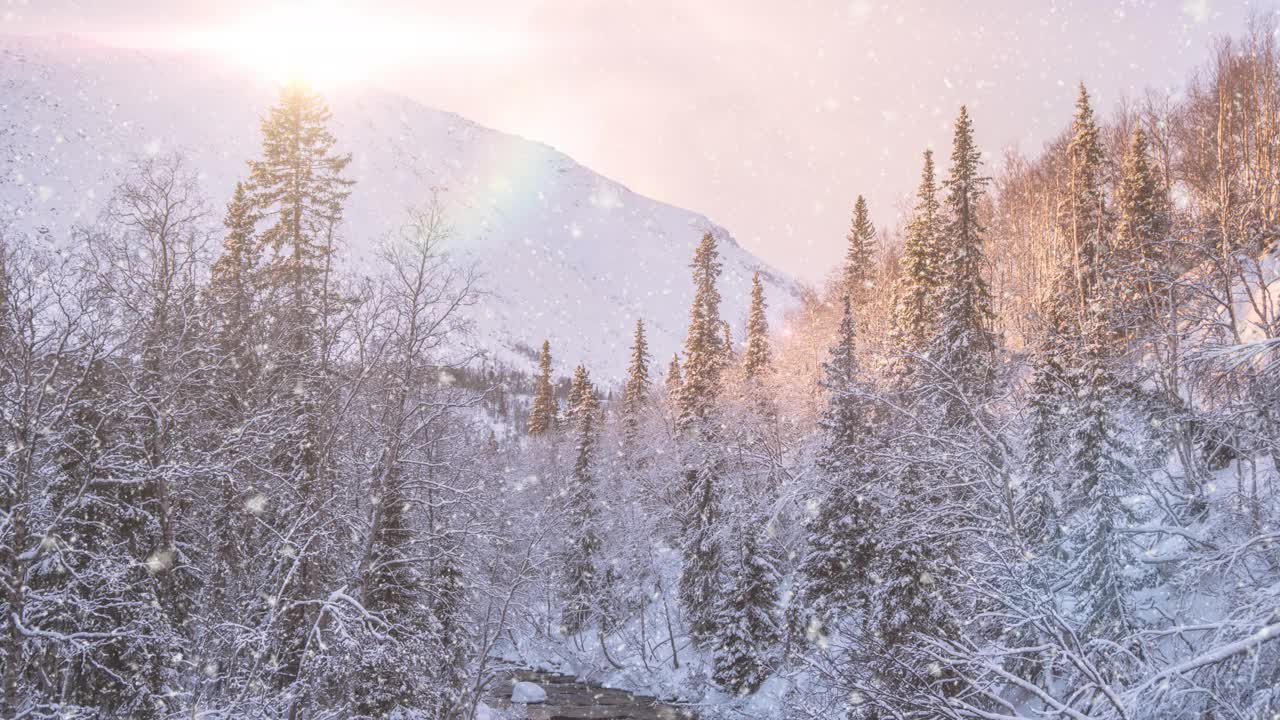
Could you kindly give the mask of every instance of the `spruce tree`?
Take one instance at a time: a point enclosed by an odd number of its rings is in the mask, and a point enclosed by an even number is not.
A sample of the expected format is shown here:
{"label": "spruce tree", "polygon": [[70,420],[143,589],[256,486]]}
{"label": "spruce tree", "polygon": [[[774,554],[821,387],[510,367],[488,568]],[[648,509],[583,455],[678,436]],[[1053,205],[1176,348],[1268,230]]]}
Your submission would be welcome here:
{"label": "spruce tree", "polygon": [[468,634],[467,589],[464,576],[459,564],[461,557],[461,547],[447,548],[435,566],[431,596],[431,611],[434,618],[439,650],[438,673],[439,685],[429,689],[435,693],[434,703],[425,708],[428,717],[449,717],[463,697],[469,658],[473,657],[474,645]]}
{"label": "spruce tree", "polygon": [[937,330],[931,344],[930,357],[938,371],[946,417],[949,424],[959,423],[990,393],[993,381],[996,343],[992,333],[993,316],[989,288],[983,277],[983,228],[980,222],[980,207],[989,178],[979,175],[981,156],[974,140],[972,124],[966,108],[962,106],[956,123],[950,173],[945,183],[948,220],[943,230],[945,253],[940,271]]}
{"label": "spruce tree", "polygon": [[323,547],[333,537],[318,526],[327,521],[320,509],[332,480],[332,464],[324,444],[332,417],[324,403],[332,390],[328,357],[336,302],[330,277],[333,243],[353,182],[341,176],[352,158],[334,153],[335,139],[326,126],[332,116],[321,96],[301,84],[285,86],[279,100],[262,121],[262,158],[250,162],[253,214],[266,223],[257,240],[264,257],[260,273],[269,308],[266,341],[274,351],[268,383],[280,423],[273,460],[277,473],[290,487],[286,496],[293,507],[280,507],[280,522],[303,518],[305,524],[288,543],[285,554],[292,562],[276,569],[281,595],[275,600],[282,620],[275,624],[275,652],[278,663],[277,686],[284,687],[300,679],[307,636],[317,607],[311,600],[333,568],[320,566],[330,554]]}
{"label": "spruce tree", "polygon": [[597,609],[601,586],[597,568],[600,542],[598,528],[599,523],[593,467],[597,441],[599,404],[586,367],[579,365],[574,372],[571,395],[578,401],[572,413],[576,438],[575,461],[567,504],[568,538],[564,562],[564,587],[566,602],[561,622],[568,634],[576,634],[586,627]]}
{"label": "spruce tree", "polygon": [[1116,637],[1132,627],[1134,619],[1128,596],[1131,582],[1125,570],[1134,564],[1127,544],[1118,529],[1128,523],[1129,514],[1121,499],[1133,491],[1138,478],[1133,464],[1134,452],[1124,441],[1114,413],[1122,403],[1111,369],[1107,333],[1108,323],[1100,301],[1095,301],[1086,320],[1079,393],[1075,406],[1071,437],[1070,469],[1072,484],[1066,490],[1070,507],[1077,509],[1071,540],[1074,557],[1067,570],[1079,600],[1077,608],[1082,625],[1091,636]]}
{"label": "spruce tree", "polygon": [[731,553],[727,585],[719,597],[714,629],[713,650],[713,679],[724,691],[744,695],[756,691],[767,677],[781,636],[776,615],[780,577],[768,534],[769,523],[761,517],[746,517],[736,529],[737,546]]}
{"label": "spruce tree", "polygon": [[643,321],[637,318],[631,350],[631,357],[624,386],[623,403],[623,411],[625,439],[630,443],[634,442],[639,431],[640,413],[647,400],[650,386],[649,369],[650,359]]}
{"label": "spruce tree", "polygon": [[747,340],[744,361],[744,372],[747,380],[755,380],[767,373],[771,362],[771,354],[768,335],[769,331],[764,294],[759,271],[753,274],[747,329]]}
{"label": "spruce tree", "polygon": [[673,406],[677,408],[677,413],[680,403],[680,391],[683,384],[683,376],[678,353],[673,353],[671,361],[668,365],[665,380],[665,388],[668,400]]}
{"label": "spruce tree", "polygon": [[243,182],[238,182],[223,220],[225,231],[220,255],[211,268],[210,281],[206,293],[212,312],[217,343],[224,369],[220,374],[227,392],[225,399],[227,412],[233,415],[245,409],[259,370],[255,338],[259,337],[258,320],[259,266],[260,254],[255,233],[258,218],[249,190]]}
{"label": "spruce tree", "polygon": [[1103,156],[1099,129],[1095,121],[1087,89],[1080,83],[1070,139],[1067,149],[1067,188],[1061,211],[1062,232],[1070,244],[1075,268],[1074,284],[1076,315],[1074,319],[1077,330],[1084,325],[1089,306],[1099,291],[1098,283],[1105,279],[1106,244],[1105,239],[1108,221],[1105,203]]}
{"label": "spruce tree", "polygon": [[1043,307],[1041,327],[1032,345],[1030,395],[1031,422],[1029,428],[1029,461],[1032,472],[1042,475],[1051,469],[1062,445],[1062,432],[1067,421],[1063,416],[1072,394],[1067,379],[1067,371],[1063,364],[1068,358],[1066,331],[1062,307],[1050,301]]}
{"label": "spruce tree", "polygon": [[578,409],[582,402],[583,398],[583,392],[590,392],[590,387],[584,383],[578,382],[578,370],[584,369],[579,365],[575,370],[575,374],[571,381],[568,395],[566,399],[566,404],[565,411],[563,415],[563,423],[565,427],[571,430],[576,430],[577,426],[575,420]]}
{"label": "spruce tree", "polygon": [[1069,408],[1073,395],[1064,363],[1070,357],[1062,306],[1051,302],[1043,309],[1044,321],[1032,349],[1029,407],[1030,413],[1027,450],[1031,476],[1029,484],[1030,502],[1024,524],[1033,542],[1042,542],[1054,536],[1058,519],[1057,494],[1052,482],[1057,475],[1059,462],[1068,438],[1067,428],[1071,421]]}
{"label": "spruce tree", "polygon": [[792,617],[793,624],[804,623],[806,634],[813,638],[825,635],[829,623],[856,610],[865,593],[866,576],[875,552],[876,507],[870,497],[871,467],[867,457],[872,435],[865,396],[866,388],[857,363],[855,326],[850,299],[846,296],[842,300],[843,312],[836,339],[823,366],[822,386],[828,399],[820,424],[824,436],[818,467],[831,488],[816,514],[806,525],[806,554],[800,566],[797,593],[798,606],[807,610],[807,618]]}
{"label": "spruce tree", "polygon": [[938,200],[932,151],[926,149],[915,208],[906,229],[901,262],[902,272],[897,291],[898,297],[895,307],[895,350],[902,354],[914,354],[924,352],[935,331],[934,322],[938,310],[936,288],[940,279],[943,262],[941,210]]}
{"label": "spruce tree", "polygon": [[553,429],[557,421],[558,410],[552,382],[552,359],[549,341],[544,340],[539,357],[539,370],[534,382],[534,393],[527,428],[529,435],[534,437],[544,435]]}
{"label": "spruce tree", "polygon": [[1135,128],[1122,164],[1119,185],[1116,195],[1117,216],[1112,264],[1114,286],[1108,299],[1116,333],[1131,337],[1143,320],[1149,320],[1160,308],[1156,284],[1166,271],[1163,249],[1170,230],[1171,221],[1163,189],[1150,163],[1148,143],[1141,126]]}
{"label": "spruce tree", "polygon": [[690,312],[690,322],[684,348],[683,380],[680,395],[680,426],[688,429],[710,418],[720,393],[725,354],[722,325],[719,311],[720,295],[716,285],[721,269],[719,254],[714,236],[708,232],[703,237],[697,248],[691,265],[694,290],[694,297]]}
{"label": "spruce tree", "polygon": [[[237,442],[225,443],[222,449],[224,463],[238,472],[219,472],[218,508],[212,519],[217,540],[214,606],[239,594],[236,585],[250,556],[243,509],[246,491],[259,479],[255,466],[260,454],[243,435],[243,430],[263,392],[259,385],[262,368],[258,350],[261,328],[259,273],[260,250],[256,240],[255,227],[258,217],[252,204],[250,190],[240,181],[226,210],[221,253],[213,265],[205,294],[212,323],[213,342],[218,354],[215,413],[218,435],[238,437]],[[241,610],[226,608],[226,612],[237,613]]]}
{"label": "spruce tree", "polygon": [[719,311],[720,296],[716,285],[721,266],[714,236],[707,232],[697,247],[692,264],[694,293],[685,348],[684,377],[680,388],[677,424],[682,436],[683,488],[683,565],[680,580],[680,596],[688,617],[691,637],[700,644],[706,644],[714,624],[714,601],[720,583],[720,555],[715,526],[718,509],[718,483],[723,472],[719,443],[718,403],[721,392],[725,355]]}
{"label": "spruce tree", "polygon": [[843,292],[858,300],[867,296],[867,283],[874,277],[875,229],[869,217],[867,204],[863,196],[859,195],[855,202],[851,228],[847,240],[847,246],[843,271]]}
{"label": "spruce tree", "polygon": [[331,301],[324,277],[330,270],[333,238],[354,181],[341,177],[352,156],[333,153],[336,140],[326,127],[332,115],[321,97],[302,84],[292,84],[284,88],[280,98],[262,122],[263,143],[261,159],[250,162],[253,211],[268,223],[259,235],[259,242],[268,253],[263,271],[267,283],[276,291],[276,337],[286,351],[280,363],[304,376],[308,371],[300,364],[321,365],[322,317],[329,309],[324,304]]}

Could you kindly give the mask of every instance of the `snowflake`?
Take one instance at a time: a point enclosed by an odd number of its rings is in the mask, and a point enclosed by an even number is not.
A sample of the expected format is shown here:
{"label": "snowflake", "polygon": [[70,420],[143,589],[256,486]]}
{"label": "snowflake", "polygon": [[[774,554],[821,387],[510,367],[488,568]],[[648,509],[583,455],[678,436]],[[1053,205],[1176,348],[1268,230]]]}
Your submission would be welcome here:
{"label": "snowflake", "polygon": [[172,552],[167,550],[159,550],[155,552],[146,560],[145,564],[149,572],[156,574],[166,570],[172,567],[174,558]]}
{"label": "snowflake", "polygon": [[267,499],[265,495],[258,493],[248,499],[245,504],[246,509],[252,514],[257,515],[263,513],[267,503]]}

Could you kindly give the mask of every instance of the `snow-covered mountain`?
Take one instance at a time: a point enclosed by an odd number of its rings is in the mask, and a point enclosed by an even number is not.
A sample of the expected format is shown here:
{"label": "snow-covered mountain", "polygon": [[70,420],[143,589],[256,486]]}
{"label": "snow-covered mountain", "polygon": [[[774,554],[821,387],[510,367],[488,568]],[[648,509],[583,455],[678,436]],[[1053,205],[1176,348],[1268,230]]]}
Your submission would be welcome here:
{"label": "snow-covered mountain", "polygon": [[[702,232],[709,230],[722,239],[724,316],[739,331],[745,315],[751,272],[761,269],[775,320],[797,297],[794,283],[747,252],[704,216],[640,196],[547,146],[495,131],[397,95],[371,89],[346,89],[327,94],[340,150],[354,153],[349,175],[356,180],[343,233],[354,256],[403,224],[408,208],[423,205],[439,187],[454,230],[453,248],[477,262],[491,295],[475,311],[481,344],[509,361],[527,362],[527,350],[550,338],[562,373],[581,360],[602,380],[623,374],[634,319],[644,317],[659,366],[681,345],[690,297],[688,263]],[[246,160],[259,154],[259,118],[276,98],[272,84],[211,60],[192,56],[109,48],[66,37],[32,39],[0,36],[0,216],[17,230],[64,240],[73,224],[91,222],[131,162],[145,155],[181,151],[199,173],[216,222],[236,180],[246,176]]]}

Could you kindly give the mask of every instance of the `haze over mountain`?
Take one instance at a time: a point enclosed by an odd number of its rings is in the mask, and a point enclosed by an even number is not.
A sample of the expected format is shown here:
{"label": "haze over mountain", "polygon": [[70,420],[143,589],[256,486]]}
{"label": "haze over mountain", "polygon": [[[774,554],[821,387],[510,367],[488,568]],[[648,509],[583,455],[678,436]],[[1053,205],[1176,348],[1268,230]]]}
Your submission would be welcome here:
{"label": "haze over mountain", "polygon": [[[722,240],[724,315],[740,335],[753,270],[762,270],[775,323],[797,292],[792,281],[745,251],[721,228],[702,215],[643,197],[547,146],[505,134],[396,95],[367,88],[341,88],[326,92],[340,149],[354,153],[348,175],[356,181],[342,233],[354,259],[403,226],[410,208],[424,206],[438,190],[454,230],[450,248],[478,264],[488,296],[474,310],[481,345],[514,362],[547,337],[555,347],[559,373],[582,360],[605,380],[623,374],[633,320],[640,316],[649,324],[651,348],[660,362],[680,347],[691,294],[687,265],[701,233],[711,231]],[[210,223],[217,224],[236,181],[247,176],[246,161],[259,155],[259,118],[276,98],[272,83],[201,57],[110,48],[65,36],[38,39],[12,36],[0,39],[0,164],[0,214],[16,231],[47,235],[50,241],[65,241],[74,225],[93,222],[114,187],[138,158],[180,151],[200,176],[201,189],[210,200]]]}

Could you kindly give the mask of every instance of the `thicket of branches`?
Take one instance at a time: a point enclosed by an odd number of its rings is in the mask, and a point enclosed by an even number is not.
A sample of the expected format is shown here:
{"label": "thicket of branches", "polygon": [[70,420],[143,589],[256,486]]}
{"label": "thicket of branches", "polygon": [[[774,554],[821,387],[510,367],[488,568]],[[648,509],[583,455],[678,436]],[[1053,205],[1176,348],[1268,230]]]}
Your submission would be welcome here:
{"label": "thicket of branches", "polygon": [[553,393],[542,393],[522,459],[542,477],[563,478],[569,503],[546,496],[585,537],[565,559],[575,581],[567,588],[552,571],[543,578],[548,609],[569,602],[575,620],[557,625],[550,610],[530,609],[528,626],[561,644],[567,656],[636,677],[680,676],[676,691],[713,703],[704,715],[750,713],[749,696],[771,678],[789,683],[788,718],[1145,718],[1264,717],[1278,710],[1277,542],[1275,349],[1280,326],[1275,302],[1280,73],[1273,22],[1261,18],[1242,39],[1225,40],[1181,101],[1155,94],[1121,104],[1111,120],[1100,120],[1083,85],[1066,131],[1034,159],[1011,154],[994,171],[985,168],[963,107],[946,163],[926,152],[913,210],[902,229],[877,235],[863,199],[855,203],[845,263],[823,288],[807,290],[782,333],[769,333],[758,283],[746,319],[720,316],[715,238],[707,235],[691,262],[694,296],[684,351],[655,373],[638,325],[631,371],[603,426],[557,421]]}
{"label": "thicket of branches", "polygon": [[289,87],[263,120],[263,146],[217,225],[180,157],[141,162],[99,219],[61,247],[6,235],[0,257],[0,434],[0,577],[3,583],[3,714],[7,717],[472,717],[504,667],[557,661],[679,694],[706,716],[741,714],[765,684],[791,689],[775,713],[795,718],[1256,718],[1280,711],[1276,464],[1280,454],[1276,232],[1280,201],[1280,71],[1273,23],[1261,19],[1241,40],[1226,40],[1180,100],[1152,94],[1100,121],[1082,85],[1068,129],[1034,159],[1010,154],[990,178],[963,107],[946,161],[926,152],[911,215],[896,233],[876,234],[866,201],[855,201],[846,262],[822,289],[807,289],[782,328],[772,328],[758,277],[744,319],[722,316],[716,236],[704,235],[690,264],[693,293],[686,342],[675,358],[653,358],[639,319],[624,384],[600,388],[580,365],[566,386],[547,342],[531,379],[467,352],[468,309],[482,301],[477,273],[446,258],[448,223],[437,203],[412,213],[367,268],[345,264],[339,253],[349,157],[335,153],[324,102],[305,88]]}

